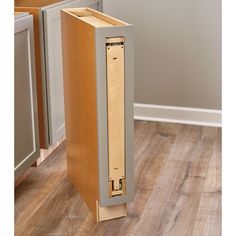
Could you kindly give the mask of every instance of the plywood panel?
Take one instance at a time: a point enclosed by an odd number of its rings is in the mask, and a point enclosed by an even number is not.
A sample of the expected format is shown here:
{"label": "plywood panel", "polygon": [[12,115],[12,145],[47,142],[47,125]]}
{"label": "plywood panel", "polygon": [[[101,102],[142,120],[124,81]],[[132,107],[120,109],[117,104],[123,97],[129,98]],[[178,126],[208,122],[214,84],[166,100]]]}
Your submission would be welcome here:
{"label": "plywood panel", "polygon": [[[98,132],[97,125],[96,83],[95,40],[94,36],[95,32],[94,27],[82,21],[80,21],[75,17],[62,11],[62,40],[63,52],[64,82],[65,111],[67,146],[67,160],[68,174],[73,183],[83,197],[92,213],[96,218],[96,200],[99,200],[98,179],[98,143],[97,136]],[[73,38],[71,36],[73,32]]]}
{"label": "plywood panel", "polygon": [[[128,25],[128,24],[124,22],[114,18],[106,15],[100,12],[90,8],[69,8],[65,10],[68,12],[69,12],[78,17],[85,16],[92,16],[102,21],[107,24],[108,23],[114,26],[119,26]],[[95,23],[94,26],[95,27],[97,27]],[[80,19],[83,20],[83,18]]]}
{"label": "plywood panel", "polygon": [[109,179],[112,183],[114,192],[122,189],[122,182],[119,181],[125,177],[125,166],[124,135],[124,120],[125,116],[124,111],[124,45],[112,45],[106,47],[107,59],[107,99],[108,121],[108,147],[109,169]]}
{"label": "plywood panel", "polygon": [[14,2],[16,7],[41,7],[45,6],[59,2],[64,1],[62,0],[15,0]]}
{"label": "plywood panel", "polygon": [[122,217],[127,216],[127,208],[126,204],[122,204],[113,206],[105,207],[100,207],[97,201],[97,220],[98,222],[108,220]]}
{"label": "plywood panel", "polygon": [[113,26],[113,25],[109,23],[99,19],[93,16],[86,16],[82,17],[82,20],[90,24],[91,24],[96,27],[106,27]]}
{"label": "plywood panel", "polygon": [[92,15],[98,18],[111,24],[115,26],[121,26],[128,25],[128,24],[122,21],[107,15],[94,10],[89,8],[87,8],[87,11],[91,13],[92,13]]}

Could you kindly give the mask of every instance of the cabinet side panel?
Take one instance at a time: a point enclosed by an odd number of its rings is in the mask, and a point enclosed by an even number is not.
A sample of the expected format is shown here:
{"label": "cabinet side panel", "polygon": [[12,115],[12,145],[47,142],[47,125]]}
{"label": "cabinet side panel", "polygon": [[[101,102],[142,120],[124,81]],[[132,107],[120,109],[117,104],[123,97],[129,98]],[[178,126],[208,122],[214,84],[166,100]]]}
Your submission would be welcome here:
{"label": "cabinet side panel", "polygon": [[87,24],[80,21],[71,15],[63,11],[61,11],[62,17],[62,39],[64,86],[65,108],[65,119],[67,151],[67,160],[68,174],[71,180],[78,190],[87,204],[91,212],[96,216],[96,200],[99,200],[98,187],[98,150],[97,127],[97,114],[96,91],[96,72],[95,49],[94,28]]}
{"label": "cabinet side panel", "polygon": [[18,12],[28,12],[33,15],[34,29],[34,37],[35,53],[35,57],[36,77],[37,97],[38,112],[39,132],[40,148],[47,148],[47,142],[46,138],[47,134],[47,129],[44,128],[46,127],[45,120],[45,113],[44,104],[43,99],[44,101],[43,90],[43,83],[42,78],[43,78],[42,74],[41,65],[41,59],[40,38],[39,16],[40,12],[38,8],[22,7],[15,7],[15,11]]}

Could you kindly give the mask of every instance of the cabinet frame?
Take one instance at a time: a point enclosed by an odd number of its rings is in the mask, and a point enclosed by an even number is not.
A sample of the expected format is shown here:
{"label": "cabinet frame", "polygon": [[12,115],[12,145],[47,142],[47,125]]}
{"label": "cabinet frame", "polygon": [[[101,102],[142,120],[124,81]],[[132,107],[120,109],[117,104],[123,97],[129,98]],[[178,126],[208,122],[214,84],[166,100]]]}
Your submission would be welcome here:
{"label": "cabinet frame", "polygon": [[[127,211],[126,204],[133,200],[134,191],[133,172],[133,73],[134,62],[133,60],[134,46],[134,27],[131,25],[96,11],[89,8],[62,9],[63,55],[65,103],[66,113],[67,157],[68,176],[72,182],[79,191],[93,215],[100,221],[120,217],[127,215]],[[108,71],[107,50],[107,45],[111,44],[116,45],[121,42],[113,41],[116,39],[122,40],[122,53],[118,55],[113,55],[111,59],[119,59],[121,65],[115,68],[110,68],[111,76],[107,75]],[[108,120],[113,121],[112,126],[116,125],[117,114],[125,120],[120,123],[122,127],[122,132],[118,134],[119,138],[118,142],[124,154],[121,160],[116,160],[120,158],[116,155],[117,149],[114,147],[117,143],[116,137],[117,129],[112,130],[112,138],[109,137]],[[116,109],[116,104],[108,109],[108,95],[115,104],[114,93],[119,100],[119,109]],[[113,163],[111,169],[112,175],[109,179],[109,141],[113,142],[113,147],[110,151],[110,159]],[[116,182],[116,186],[111,193],[111,181],[112,177]],[[108,94],[108,87],[115,90],[113,94]],[[123,82],[117,88],[117,83],[120,78]],[[107,79],[112,79],[112,84],[108,83]],[[122,188],[117,183],[121,181],[125,181],[121,184]],[[108,118],[109,112],[112,113],[112,117]]]}
{"label": "cabinet frame", "polygon": [[[30,15],[26,13],[21,13],[23,14],[16,15],[15,18],[15,26],[14,33],[16,34],[25,31],[27,31],[28,57],[29,63],[28,61],[29,67],[29,78],[30,90],[31,112],[33,139],[34,137],[33,144],[34,146],[32,152],[27,155],[23,160],[14,167],[15,176],[15,180],[23,174],[37,159],[40,155],[39,141],[38,122],[37,96],[35,95],[37,94],[35,78],[35,69],[34,50],[34,46],[33,23],[33,17]],[[15,157],[17,154],[15,149],[15,151]],[[15,131],[17,128],[19,127],[15,127]],[[15,80],[16,78],[17,74],[16,76],[15,74]]]}
{"label": "cabinet frame", "polygon": [[[133,103],[134,89],[133,85],[134,81],[134,29],[133,25],[124,25],[126,26],[121,26],[101,28],[96,28],[95,31],[96,62],[96,77],[102,79],[97,79],[97,102],[98,130],[99,162],[99,182],[100,206],[104,207],[132,201],[134,193],[133,172],[133,158],[129,158],[133,156],[133,134],[134,130],[133,125]],[[125,80],[124,84],[125,90],[125,112],[125,157],[125,167],[126,187],[126,191],[125,195],[121,195],[110,197],[107,193],[107,189],[109,189],[109,176],[107,163],[109,162],[108,151],[108,144],[107,135],[108,131],[107,122],[107,85],[106,80],[101,78],[106,78],[106,57],[106,38],[116,38],[117,36],[121,36],[125,38],[124,48],[125,46],[124,54]]]}

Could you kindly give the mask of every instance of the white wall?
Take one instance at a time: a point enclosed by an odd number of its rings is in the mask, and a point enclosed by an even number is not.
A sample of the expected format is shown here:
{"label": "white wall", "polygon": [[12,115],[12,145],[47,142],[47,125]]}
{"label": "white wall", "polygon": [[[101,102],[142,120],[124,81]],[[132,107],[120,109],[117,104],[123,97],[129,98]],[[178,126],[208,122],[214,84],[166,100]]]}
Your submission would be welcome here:
{"label": "white wall", "polygon": [[145,1],[129,0],[103,0],[103,6],[104,12],[127,22],[135,25],[135,102],[138,103],[198,108],[215,109],[221,109],[221,0],[149,0]]}

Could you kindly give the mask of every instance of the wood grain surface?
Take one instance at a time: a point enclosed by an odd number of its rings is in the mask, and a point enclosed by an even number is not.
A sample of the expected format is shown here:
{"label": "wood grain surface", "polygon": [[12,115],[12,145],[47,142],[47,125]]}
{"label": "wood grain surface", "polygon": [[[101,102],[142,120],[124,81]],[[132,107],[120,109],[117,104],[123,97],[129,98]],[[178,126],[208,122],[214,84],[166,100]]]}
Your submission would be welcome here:
{"label": "wood grain surface", "polygon": [[62,28],[63,70],[64,82],[65,117],[67,150],[67,160],[68,174],[71,180],[79,191],[91,211],[96,218],[96,201],[99,201],[98,164],[98,142],[97,111],[96,77],[95,38],[95,28],[89,24],[82,21],[62,10],[61,16]]}
{"label": "wood grain surface", "polygon": [[15,5],[15,6],[22,7],[41,7],[45,6],[59,2],[64,1],[62,0],[32,0],[34,1],[30,0],[16,0],[14,1]]}
{"label": "wood grain surface", "polygon": [[[112,195],[120,194],[120,180],[125,179],[125,113],[125,97],[124,93],[125,89],[124,84],[124,45],[111,45],[106,46],[107,72],[107,117],[108,139],[109,177],[109,181],[113,181],[113,188]],[[121,190],[121,194],[124,194],[123,187],[122,185]]]}
{"label": "wood grain surface", "polygon": [[202,236],[216,236],[221,235],[221,129],[206,127],[152,122],[136,121],[135,126],[134,151],[135,173],[135,197],[134,202],[128,204],[128,217],[97,223],[87,208],[80,195],[71,184],[66,173],[66,159],[64,142],[39,168],[28,171],[25,179],[15,190],[15,234],[24,236],[31,235],[59,235],[63,236],[80,235],[103,235],[114,236],[119,235],[123,236],[130,235],[150,236],[154,235],[187,236],[191,235]]}
{"label": "wood grain surface", "polygon": [[[90,21],[91,25],[95,26],[93,27],[98,27],[102,26],[101,23],[104,26],[111,26],[111,25],[115,26],[119,26],[130,25],[122,21],[112,17],[100,12],[90,8],[86,8],[86,7],[84,8],[67,8],[66,11],[71,13],[79,18],[82,17],[82,21],[84,16],[93,16],[91,19],[97,18],[98,19],[94,21]],[[96,23],[97,20],[100,20],[98,26]]]}

